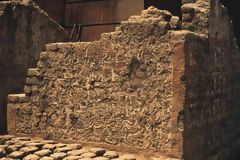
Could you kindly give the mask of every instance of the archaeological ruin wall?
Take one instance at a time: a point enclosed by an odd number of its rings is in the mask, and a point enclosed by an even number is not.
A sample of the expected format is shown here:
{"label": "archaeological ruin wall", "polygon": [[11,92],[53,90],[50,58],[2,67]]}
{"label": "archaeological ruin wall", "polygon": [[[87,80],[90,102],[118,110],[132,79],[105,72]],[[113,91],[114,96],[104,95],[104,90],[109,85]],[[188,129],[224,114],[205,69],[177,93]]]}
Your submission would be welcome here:
{"label": "archaeological ruin wall", "polygon": [[19,93],[23,92],[27,71],[28,68],[35,67],[39,58],[39,53],[43,50],[46,43],[61,41],[65,41],[67,39],[67,35],[63,28],[62,28],[48,17],[46,13],[32,3],[24,3],[4,1],[0,3],[0,133],[6,132],[7,128],[7,95],[11,93]]}
{"label": "archaeological ruin wall", "polygon": [[216,0],[207,1],[199,0],[185,0],[182,7],[183,30],[173,30],[180,27],[179,19],[166,11],[161,11],[152,7],[142,12],[141,16],[132,16],[128,21],[122,22],[115,32],[103,34],[100,41],[81,43],[55,43],[46,45],[46,51],[41,53],[37,68],[29,68],[23,94],[13,94],[8,96],[8,117],[15,117],[10,119],[8,127],[11,134],[41,136],[46,138],[67,141],[74,141],[131,151],[144,150],[145,152],[156,151],[166,156],[188,160],[235,160],[238,155],[239,146],[239,106],[240,102],[239,69],[240,53],[233,32],[231,20],[225,8]]}
{"label": "archaeological ruin wall", "polygon": [[[8,114],[16,114],[16,119],[12,126],[12,131],[21,134],[40,135],[52,139],[98,143],[111,146],[119,146],[125,148],[158,150],[167,154],[171,147],[172,114],[171,114],[173,94],[172,81],[173,44],[177,42],[170,40],[170,35],[167,31],[179,25],[178,18],[174,17],[168,11],[161,11],[151,7],[147,10],[143,11],[141,16],[133,16],[128,21],[122,22],[121,26],[117,28],[115,32],[103,34],[100,41],[85,43],[62,43],[50,44],[46,46],[46,51],[41,53],[37,68],[28,70],[28,78],[26,79],[25,94],[21,95],[10,95],[8,108],[13,111]],[[176,149],[176,156],[180,156],[181,152]]]}
{"label": "archaeological ruin wall", "polygon": [[184,76],[186,87],[186,93],[184,119],[184,159],[193,159],[195,160],[210,159],[222,160],[229,159],[233,160],[238,159],[239,155],[238,151],[240,147],[239,142],[239,131],[240,95],[239,77],[240,53],[236,39],[234,36],[232,20],[224,6],[217,0],[211,0],[210,7],[210,11],[208,14],[208,39],[204,39],[196,41],[186,41],[186,51],[185,64],[186,68]]}

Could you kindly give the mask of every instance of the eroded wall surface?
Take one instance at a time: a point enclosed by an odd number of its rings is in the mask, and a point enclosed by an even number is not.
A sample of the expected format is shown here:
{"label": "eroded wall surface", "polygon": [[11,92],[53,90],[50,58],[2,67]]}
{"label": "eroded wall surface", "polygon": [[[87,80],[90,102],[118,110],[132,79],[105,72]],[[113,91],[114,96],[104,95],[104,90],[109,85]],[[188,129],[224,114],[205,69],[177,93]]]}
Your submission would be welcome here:
{"label": "eroded wall surface", "polygon": [[7,95],[11,93],[19,93],[23,92],[23,90],[26,78],[27,68],[35,67],[39,57],[39,53],[43,50],[46,43],[60,41],[65,41],[67,38],[67,36],[63,28],[62,28],[48,17],[46,13],[41,10],[36,6],[30,3],[6,2],[0,2],[0,133],[6,131],[7,103]]}
{"label": "eroded wall surface", "polygon": [[157,150],[159,152],[164,151],[167,153],[171,147],[171,139],[172,121],[171,117],[172,101],[172,67],[173,52],[172,47],[175,42],[170,41],[170,35],[167,31],[171,29],[175,25],[179,25],[174,16],[174,22],[170,13],[166,11],[161,11],[151,7],[147,10],[143,11],[141,16],[133,16],[128,21],[122,22],[121,26],[117,28],[115,32],[103,34],[100,41],[88,43],[62,43],[50,44],[46,46],[46,52],[42,52],[36,69],[29,69],[24,91],[26,95],[9,96],[9,108],[16,106],[16,132],[19,134],[43,135],[48,138],[67,140],[72,141],[76,140],[86,142],[96,142],[100,144],[105,144]]}
{"label": "eroded wall surface", "polygon": [[187,54],[186,59],[186,94],[185,123],[184,146],[184,157],[186,160],[190,159],[199,160],[205,159],[210,160],[224,160],[228,159],[233,160],[238,159],[239,155],[239,131],[240,95],[240,87],[239,83],[240,79],[239,69],[240,61],[240,52],[235,41],[230,17],[229,17],[226,9],[220,4],[218,0],[211,0],[211,5],[209,23],[209,39],[197,41],[190,41],[186,43],[186,50]]}

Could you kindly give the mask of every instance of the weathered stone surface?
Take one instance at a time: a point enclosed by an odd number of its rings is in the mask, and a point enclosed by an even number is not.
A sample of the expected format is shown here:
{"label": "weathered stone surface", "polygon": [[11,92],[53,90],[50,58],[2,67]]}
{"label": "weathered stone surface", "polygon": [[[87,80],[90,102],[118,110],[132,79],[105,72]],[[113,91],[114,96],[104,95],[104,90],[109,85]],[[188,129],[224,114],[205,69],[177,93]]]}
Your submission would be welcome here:
{"label": "weathered stone surface", "polygon": [[15,137],[17,138],[13,138],[12,141],[17,141],[15,142],[20,141],[29,141],[30,143],[31,138],[29,137]]}
{"label": "weathered stone surface", "polygon": [[79,150],[75,150],[67,152],[68,155],[71,156],[79,156],[85,153],[90,152],[86,149],[81,149]]}
{"label": "weathered stone surface", "polygon": [[16,152],[12,152],[9,156],[10,158],[17,159],[22,159],[24,157],[25,153],[20,151],[14,151]]}
{"label": "weathered stone surface", "polygon": [[119,158],[122,160],[136,160],[136,156],[131,154],[126,154],[122,156]]}
{"label": "weathered stone surface", "polygon": [[5,145],[0,145],[0,146],[1,149],[5,149],[9,146]]}
{"label": "weathered stone surface", "polygon": [[9,153],[16,151],[18,151],[21,147],[22,149],[23,145],[9,145],[11,146],[7,146],[6,151]]}
{"label": "weathered stone surface", "polygon": [[56,149],[56,145],[54,144],[46,144],[41,148],[46,149],[48,149],[52,151]]}
{"label": "weathered stone surface", "polygon": [[19,151],[24,152],[26,155],[31,154],[32,154],[40,149],[36,148],[38,147],[34,147],[30,146],[31,147],[25,147],[20,149]]}
{"label": "weathered stone surface", "polygon": [[0,145],[4,145],[6,141],[8,141],[12,139],[13,138],[15,137],[10,135],[6,135],[4,136],[0,136]]}
{"label": "weathered stone surface", "polygon": [[0,158],[0,160],[13,160],[15,159],[9,158]]}
{"label": "weathered stone surface", "polygon": [[4,157],[6,154],[6,150],[4,148],[0,148],[0,157]]}
{"label": "weathered stone surface", "polygon": [[54,160],[54,158],[50,157],[43,157],[39,160]]}
{"label": "weathered stone surface", "polygon": [[61,148],[56,148],[54,151],[54,153],[59,152],[64,152],[65,153],[72,150],[70,147],[63,147]]}
{"label": "weathered stone surface", "polygon": [[103,156],[103,154],[107,151],[105,149],[99,148],[93,148],[89,150],[90,152],[94,153],[98,156]]}
{"label": "weathered stone surface", "polygon": [[45,145],[43,143],[39,143],[33,142],[32,143],[28,143],[24,145],[27,147],[32,147],[30,146],[35,147],[36,147],[40,149],[41,148]]}
{"label": "weathered stone surface", "polygon": [[80,144],[70,144],[66,146],[69,148],[71,148],[71,150],[78,150],[82,148],[82,145]]}
{"label": "weathered stone surface", "polygon": [[107,151],[104,155],[104,157],[112,159],[120,157],[119,156],[119,154],[115,151]]}
{"label": "weathered stone surface", "polygon": [[[226,11],[218,1],[214,0],[209,1],[201,0],[194,1],[186,0],[182,8],[183,31],[174,31],[180,20],[166,11],[160,11],[153,7],[144,10],[140,16],[131,16],[128,21],[122,22],[115,32],[103,34],[99,41],[88,43],[57,43],[46,45],[47,51],[42,53],[37,69],[42,73],[42,78],[37,79],[36,92],[30,98],[28,105],[31,109],[26,111],[22,104],[18,104],[17,116],[18,120],[16,125],[18,133],[35,133],[61,140],[103,143],[110,145],[133,147],[137,149],[152,149],[167,154],[158,159],[170,159],[164,156],[168,155],[181,159],[192,160],[215,159],[237,159],[238,154],[235,148],[240,148],[238,140],[240,92],[239,73],[240,52],[235,43],[231,23]],[[124,155],[117,159],[137,159],[136,155]],[[97,156],[88,152],[77,155],[83,157]],[[64,145],[57,147],[56,151],[62,151],[68,147]],[[69,151],[69,155],[80,151]],[[28,124],[29,120],[32,122],[30,127]]]}
{"label": "weathered stone surface", "polygon": [[83,154],[79,157],[82,158],[94,158],[98,156],[96,154],[91,152],[88,152]]}
{"label": "weathered stone surface", "polygon": [[80,156],[69,156],[63,159],[64,160],[79,160],[80,158]]}
{"label": "weathered stone surface", "polygon": [[39,160],[41,158],[39,156],[32,154],[29,155],[23,158],[23,160]]}
{"label": "weathered stone surface", "polygon": [[65,156],[66,158],[67,154],[62,152],[58,152],[60,153],[55,153],[49,156],[51,157],[55,160],[62,160]]}
{"label": "weathered stone surface", "polygon": [[66,33],[62,27],[61,27],[48,17],[46,13],[33,3],[24,3],[20,1],[6,1],[2,2],[1,0],[0,5],[0,39],[1,43],[0,48],[0,76],[1,74],[0,84],[5,84],[0,86],[0,133],[7,133],[7,95],[11,93],[19,93],[23,92],[23,88],[26,79],[27,69],[30,68],[36,67],[40,52],[43,50],[46,43],[61,41],[65,41],[68,39]]}
{"label": "weathered stone surface", "polygon": [[[17,130],[21,133],[30,132],[47,134],[46,136],[54,139],[88,141],[97,143],[101,142],[112,145],[121,145],[139,148],[158,149],[169,149],[171,146],[171,110],[172,90],[171,86],[172,80],[172,45],[168,39],[168,32],[171,30],[170,21],[173,15],[167,11],[161,11],[151,7],[140,16],[130,17],[131,20],[122,22],[120,26],[121,30],[116,32],[103,34],[100,41],[88,43],[61,43],[49,44],[46,52],[41,53],[44,58],[41,58],[38,64],[37,70],[42,73],[43,79],[39,79],[38,92],[30,97],[29,107],[35,109],[21,113],[21,106],[18,111]],[[32,127],[28,127],[22,119],[28,118],[33,122]],[[69,129],[70,133],[62,132]],[[64,107],[59,111],[59,106]],[[76,108],[75,112],[70,108]]]}
{"label": "weathered stone surface", "polygon": [[111,160],[109,158],[101,157],[98,157],[94,158],[94,160]]}
{"label": "weathered stone surface", "polygon": [[68,144],[59,143],[54,145],[56,146],[54,147],[59,148],[66,147],[67,145]]}
{"label": "weathered stone surface", "polygon": [[40,156],[41,157],[48,156],[52,154],[52,151],[47,149],[43,149],[43,150],[38,151],[33,154]]}

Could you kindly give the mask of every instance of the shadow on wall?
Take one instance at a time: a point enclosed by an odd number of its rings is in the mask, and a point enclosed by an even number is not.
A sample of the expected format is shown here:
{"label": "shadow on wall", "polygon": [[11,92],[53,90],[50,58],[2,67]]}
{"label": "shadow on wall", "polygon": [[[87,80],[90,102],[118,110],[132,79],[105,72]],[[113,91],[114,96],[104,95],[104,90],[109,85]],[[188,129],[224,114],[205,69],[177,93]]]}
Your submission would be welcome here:
{"label": "shadow on wall", "polygon": [[22,3],[6,1],[4,2],[0,2],[0,46],[0,134],[7,133],[7,98],[8,94],[15,93],[22,93],[24,86],[26,77],[26,73],[28,68],[36,67],[40,52],[43,50],[46,43],[66,41],[67,39],[67,35],[64,29],[50,19],[49,18],[46,13],[33,4],[23,5]]}
{"label": "shadow on wall", "polygon": [[234,29],[235,39],[236,37],[238,45],[240,48],[240,17],[239,6],[239,2],[235,0],[220,0],[221,3],[226,7],[229,14],[232,20],[233,25]]}

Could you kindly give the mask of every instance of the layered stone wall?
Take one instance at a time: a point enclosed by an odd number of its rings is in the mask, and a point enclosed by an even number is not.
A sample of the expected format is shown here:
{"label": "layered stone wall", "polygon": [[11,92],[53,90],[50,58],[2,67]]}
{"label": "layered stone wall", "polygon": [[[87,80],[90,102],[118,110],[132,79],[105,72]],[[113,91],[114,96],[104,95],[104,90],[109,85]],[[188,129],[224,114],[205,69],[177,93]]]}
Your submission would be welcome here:
{"label": "layered stone wall", "polygon": [[198,160],[206,159],[213,160],[234,160],[239,158],[239,131],[240,97],[240,87],[239,83],[240,79],[240,74],[239,70],[240,62],[240,52],[235,41],[230,17],[229,17],[225,8],[220,4],[218,0],[212,0],[209,21],[209,40],[202,40],[198,42],[190,41],[186,42],[186,49],[187,53],[186,60],[186,92],[185,121],[184,148],[184,158]]}
{"label": "layered stone wall", "polygon": [[23,92],[26,77],[27,69],[35,66],[39,58],[39,53],[43,50],[46,43],[59,41],[63,41],[67,40],[67,35],[63,28],[62,28],[48,17],[46,13],[33,4],[25,2],[24,3],[4,1],[5,2],[0,2],[0,133],[6,132],[7,125],[6,119],[7,111],[7,95],[11,93],[19,93]]}

